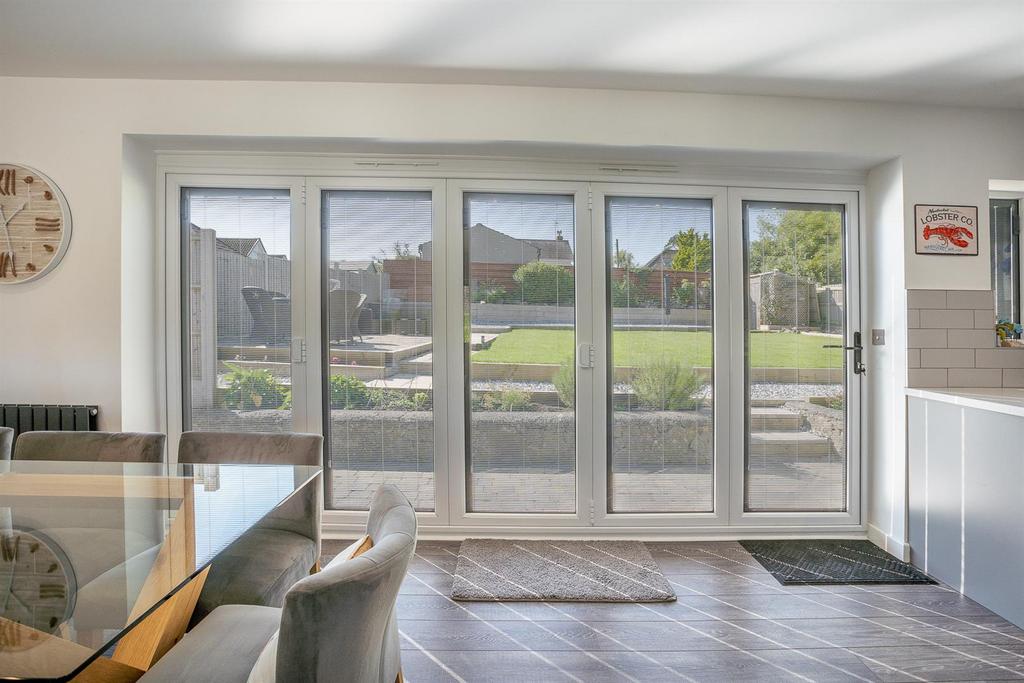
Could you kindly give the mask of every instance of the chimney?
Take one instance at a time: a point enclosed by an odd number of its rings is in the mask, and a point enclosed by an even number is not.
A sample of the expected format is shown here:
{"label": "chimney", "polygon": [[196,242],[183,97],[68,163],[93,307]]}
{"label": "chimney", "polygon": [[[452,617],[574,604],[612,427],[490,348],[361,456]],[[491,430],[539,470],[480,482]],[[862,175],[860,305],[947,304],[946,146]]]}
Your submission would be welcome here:
{"label": "chimney", "polygon": [[563,236],[561,228],[556,231],[556,241],[561,241],[563,240]]}

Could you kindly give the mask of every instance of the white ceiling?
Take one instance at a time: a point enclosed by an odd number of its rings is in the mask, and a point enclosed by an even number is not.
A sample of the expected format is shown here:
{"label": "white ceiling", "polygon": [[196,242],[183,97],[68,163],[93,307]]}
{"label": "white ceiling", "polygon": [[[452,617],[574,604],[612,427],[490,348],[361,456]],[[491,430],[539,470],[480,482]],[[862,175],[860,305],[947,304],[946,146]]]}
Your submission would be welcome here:
{"label": "white ceiling", "polygon": [[200,79],[290,80],[508,84],[779,95],[958,104],[1024,108],[1024,0],[672,0],[373,0],[0,0],[0,75]]}

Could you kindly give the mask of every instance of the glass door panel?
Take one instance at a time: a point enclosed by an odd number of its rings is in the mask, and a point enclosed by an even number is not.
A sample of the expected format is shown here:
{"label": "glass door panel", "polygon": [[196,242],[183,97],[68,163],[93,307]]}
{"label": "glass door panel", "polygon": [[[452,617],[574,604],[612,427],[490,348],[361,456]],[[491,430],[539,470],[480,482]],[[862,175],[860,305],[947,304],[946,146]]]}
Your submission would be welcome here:
{"label": "glass door panel", "polygon": [[325,499],[329,509],[367,510],[373,493],[382,483],[394,483],[408,496],[418,511],[435,510],[432,272],[432,193],[428,191],[331,190],[322,192],[322,338],[324,378],[325,445],[328,474]]}
{"label": "glass door panel", "polygon": [[840,347],[846,345],[848,308],[845,243],[847,218],[845,205],[773,201],[742,201],[745,274],[746,445],[744,475],[744,510],[748,512],[845,512],[848,508],[847,398],[846,355]]}
{"label": "glass door panel", "polygon": [[712,285],[712,199],[608,196],[605,201],[609,338],[608,511],[627,513],[712,512],[715,507]]}
{"label": "glass door panel", "polygon": [[572,513],[576,510],[575,215],[574,196],[518,193],[464,192],[463,196],[464,284],[464,348],[466,412],[466,491],[468,512]]}
{"label": "glass door panel", "polygon": [[291,199],[289,190],[185,188],[181,190],[183,293],[182,300],[183,340],[183,430],[253,432],[293,432],[291,347],[293,311],[292,280]]}

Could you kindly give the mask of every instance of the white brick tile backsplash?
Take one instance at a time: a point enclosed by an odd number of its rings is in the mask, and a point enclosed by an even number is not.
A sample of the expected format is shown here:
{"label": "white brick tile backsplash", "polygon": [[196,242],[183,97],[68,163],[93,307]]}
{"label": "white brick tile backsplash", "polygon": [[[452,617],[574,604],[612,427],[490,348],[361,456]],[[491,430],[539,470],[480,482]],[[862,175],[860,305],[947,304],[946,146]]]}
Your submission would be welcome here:
{"label": "white brick tile backsplash", "polygon": [[996,345],[996,336],[992,330],[973,330],[951,329],[948,332],[947,343],[950,348],[963,348],[994,349]]}
{"label": "white brick tile backsplash", "polygon": [[943,309],[947,308],[947,292],[944,290],[908,290],[907,294],[908,308],[925,309]]}
{"label": "white brick tile backsplash", "polygon": [[947,374],[949,371],[945,369],[912,369],[908,371],[908,383],[910,387],[923,388],[943,388],[948,386],[947,381]]}
{"label": "white brick tile backsplash", "polygon": [[975,329],[983,329],[994,330],[996,317],[993,309],[978,309],[974,311],[975,317]]}
{"label": "white brick tile backsplash", "polygon": [[947,348],[947,343],[948,333],[946,329],[913,329],[908,331],[908,348]]}
{"label": "white brick tile backsplash", "polygon": [[948,370],[948,386],[953,387],[1002,387],[1002,370],[998,369],[969,369],[953,368]]}
{"label": "white brick tile backsplash", "polygon": [[920,360],[922,368],[975,368],[975,353],[973,349],[954,349],[920,349],[921,356]]}
{"label": "white brick tile backsplash", "polygon": [[979,309],[991,306],[994,310],[995,302],[994,293],[990,290],[949,290],[947,293],[947,301],[946,308],[951,309]]}
{"label": "white brick tile backsplash", "polygon": [[999,349],[994,331],[995,317],[994,296],[992,290],[907,290],[907,353],[909,386],[918,387],[1024,387],[1024,350]]}
{"label": "white brick tile backsplash", "polygon": [[974,329],[975,325],[974,309],[961,309],[933,310],[923,309],[921,312],[921,318],[920,323],[923,328],[943,328]]}
{"label": "white brick tile backsplash", "polygon": [[1024,349],[1008,348],[995,348],[991,349],[977,349],[976,354],[976,367],[983,368],[1024,368]]}

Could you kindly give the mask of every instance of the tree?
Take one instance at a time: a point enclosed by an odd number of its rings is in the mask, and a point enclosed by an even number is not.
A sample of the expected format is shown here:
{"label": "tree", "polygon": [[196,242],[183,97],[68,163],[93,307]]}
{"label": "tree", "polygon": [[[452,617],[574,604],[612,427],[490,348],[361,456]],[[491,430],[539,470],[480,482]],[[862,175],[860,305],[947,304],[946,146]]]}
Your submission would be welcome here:
{"label": "tree", "polygon": [[417,258],[417,256],[413,253],[409,242],[403,243],[399,241],[395,241],[393,246],[394,258],[398,260],[407,260]]}
{"label": "tree", "polygon": [[761,273],[776,270],[805,277],[820,285],[841,284],[843,280],[842,263],[842,217],[840,213],[832,211],[787,210],[776,216],[764,215],[758,217],[755,235],[751,235],[748,257],[749,273]]}
{"label": "tree", "polygon": [[710,234],[696,231],[693,227],[685,231],[679,231],[669,242],[668,246],[677,249],[670,266],[674,270],[693,272],[710,272],[712,265],[712,244]]}
{"label": "tree", "polygon": [[616,238],[613,259],[614,267],[629,270],[636,270],[636,264],[634,255],[630,251],[620,249]]}

